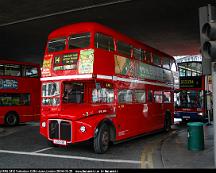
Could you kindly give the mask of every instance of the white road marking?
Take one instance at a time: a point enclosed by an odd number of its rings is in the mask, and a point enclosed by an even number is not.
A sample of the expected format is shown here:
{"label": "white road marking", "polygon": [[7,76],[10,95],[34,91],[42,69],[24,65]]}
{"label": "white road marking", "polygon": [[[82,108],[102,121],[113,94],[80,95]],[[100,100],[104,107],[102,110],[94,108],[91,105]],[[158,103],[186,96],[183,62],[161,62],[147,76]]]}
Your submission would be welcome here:
{"label": "white road marking", "polygon": [[33,152],[33,153],[37,153],[45,151],[53,148],[54,147],[48,147],[50,148],[46,148],[39,150]]}
{"label": "white road marking", "polygon": [[76,156],[61,155],[47,154],[43,153],[29,152],[12,151],[6,150],[0,150],[0,153],[2,153],[14,154],[25,155],[38,156],[45,157],[62,158],[69,159],[86,160],[90,161],[105,162],[123,163],[137,164],[141,164],[141,161],[133,160],[126,160],[110,159],[102,159],[86,157]]}

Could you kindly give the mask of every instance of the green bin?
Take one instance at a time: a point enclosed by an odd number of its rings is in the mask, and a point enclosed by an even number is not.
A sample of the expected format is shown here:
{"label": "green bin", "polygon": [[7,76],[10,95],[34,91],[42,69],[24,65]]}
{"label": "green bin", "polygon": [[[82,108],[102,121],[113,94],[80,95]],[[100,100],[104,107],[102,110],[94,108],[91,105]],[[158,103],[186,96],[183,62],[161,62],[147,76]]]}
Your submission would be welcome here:
{"label": "green bin", "polygon": [[189,122],[191,123],[187,123],[188,129],[188,150],[197,151],[204,150],[204,137],[203,126],[204,124],[200,122]]}

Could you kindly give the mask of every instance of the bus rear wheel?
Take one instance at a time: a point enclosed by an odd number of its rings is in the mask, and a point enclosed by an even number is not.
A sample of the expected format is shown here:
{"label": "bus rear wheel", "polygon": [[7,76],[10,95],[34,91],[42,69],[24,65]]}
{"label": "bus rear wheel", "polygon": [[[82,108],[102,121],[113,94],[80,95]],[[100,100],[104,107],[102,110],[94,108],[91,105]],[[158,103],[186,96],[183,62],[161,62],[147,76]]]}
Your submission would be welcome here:
{"label": "bus rear wheel", "polygon": [[19,119],[17,114],[14,112],[10,112],[6,114],[5,119],[5,124],[8,126],[14,126],[18,124],[19,123]]}
{"label": "bus rear wheel", "polygon": [[109,128],[104,122],[104,125],[103,123],[99,129],[98,128],[98,132],[97,134],[94,138],[94,149],[95,153],[101,154],[106,152],[108,150],[110,141],[110,135]]}

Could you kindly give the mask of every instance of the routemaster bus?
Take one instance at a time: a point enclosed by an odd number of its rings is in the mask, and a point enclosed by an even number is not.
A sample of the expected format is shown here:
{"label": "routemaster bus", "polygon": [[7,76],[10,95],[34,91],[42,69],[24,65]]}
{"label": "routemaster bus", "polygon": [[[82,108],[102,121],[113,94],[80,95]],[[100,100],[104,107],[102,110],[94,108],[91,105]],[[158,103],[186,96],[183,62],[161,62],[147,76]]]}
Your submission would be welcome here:
{"label": "routemaster bus", "polygon": [[98,23],[91,22],[87,23],[79,23],[65,26],[54,31],[49,35],[44,58],[42,72],[42,95],[41,116],[40,133],[47,138],[49,144],[54,145],[66,145],[89,140],[93,142],[93,146],[95,153],[102,153],[107,152],[110,142],[113,143],[144,134],[151,133],[162,129],[169,130],[174,120],[174,99],[173,101],[174,88],[178,86],[178,72],[174,58],[162,52],[124,35]]}
{"label": "routemaster bus", "polygon": [[32,121],[39,121],[40,113],[40,95],[41,91],[40,80],[40,66],[35,64],[11,61],[0,60],[0,124],[4,124],[9,126],[13,126],[19,123],[27,122]]}
{"label": "routemaster bus", "polygon": [[190,61],[192,62],[183,62],[178,64],[180,77],[179,76],[180,84],[180,88],[176,90],[175,91],[175,118],[179,118],[183,121],[205,121],[207,117],[207,112],[206,108],[207,104],[206,94],[208,89],[206,88],[205,81],[205,77],[202,73],[202,62]]}

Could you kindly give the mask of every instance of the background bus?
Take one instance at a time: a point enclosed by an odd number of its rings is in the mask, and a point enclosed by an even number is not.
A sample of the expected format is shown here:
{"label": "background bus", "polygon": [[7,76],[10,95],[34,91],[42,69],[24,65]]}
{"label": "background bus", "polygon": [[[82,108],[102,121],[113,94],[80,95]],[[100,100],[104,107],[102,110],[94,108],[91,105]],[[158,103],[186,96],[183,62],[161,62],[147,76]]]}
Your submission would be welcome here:
{"label": "background bus", "polygon": [[207,109],[206,111],[207,102],[206,95],[207,91],[206,87],[205,78],[206,76],[202,75],[202,62],[198,62],[193,61],[189,62],[186,62],[178,63],[178,65],[180,73],[180,89],[176,90],[175,93],[175,118],[180,118],[184,121],[204,121],[207,117]]}
{"label": "background bus", "polygon": [[35,64],[10,61],[6,61],[0,60],[0,124],[5,124],[11,126],[16,125],[21,122],[35,121],[39,121],[40,105],[40,95],[41,91],[40,86],[40,66]]}
{"label": "background bus", "polygon": [[63,27],[54,31],[49,35],[47,47],[45,53],[42,72],[42,97],[40,133],[48,139],[53,144],[65,145],[91,139],[96,153],[103,153],[108,150],[109,142],[115,142],[139,135],[154,132],[162,129],[169,130],[173,122],[174,112],[174,103],[173,99],[174,91],[174,87],[178,85],[178,73],[174,58],[166,54],[123,35],[102,25],[95,23],[80,23]]}

